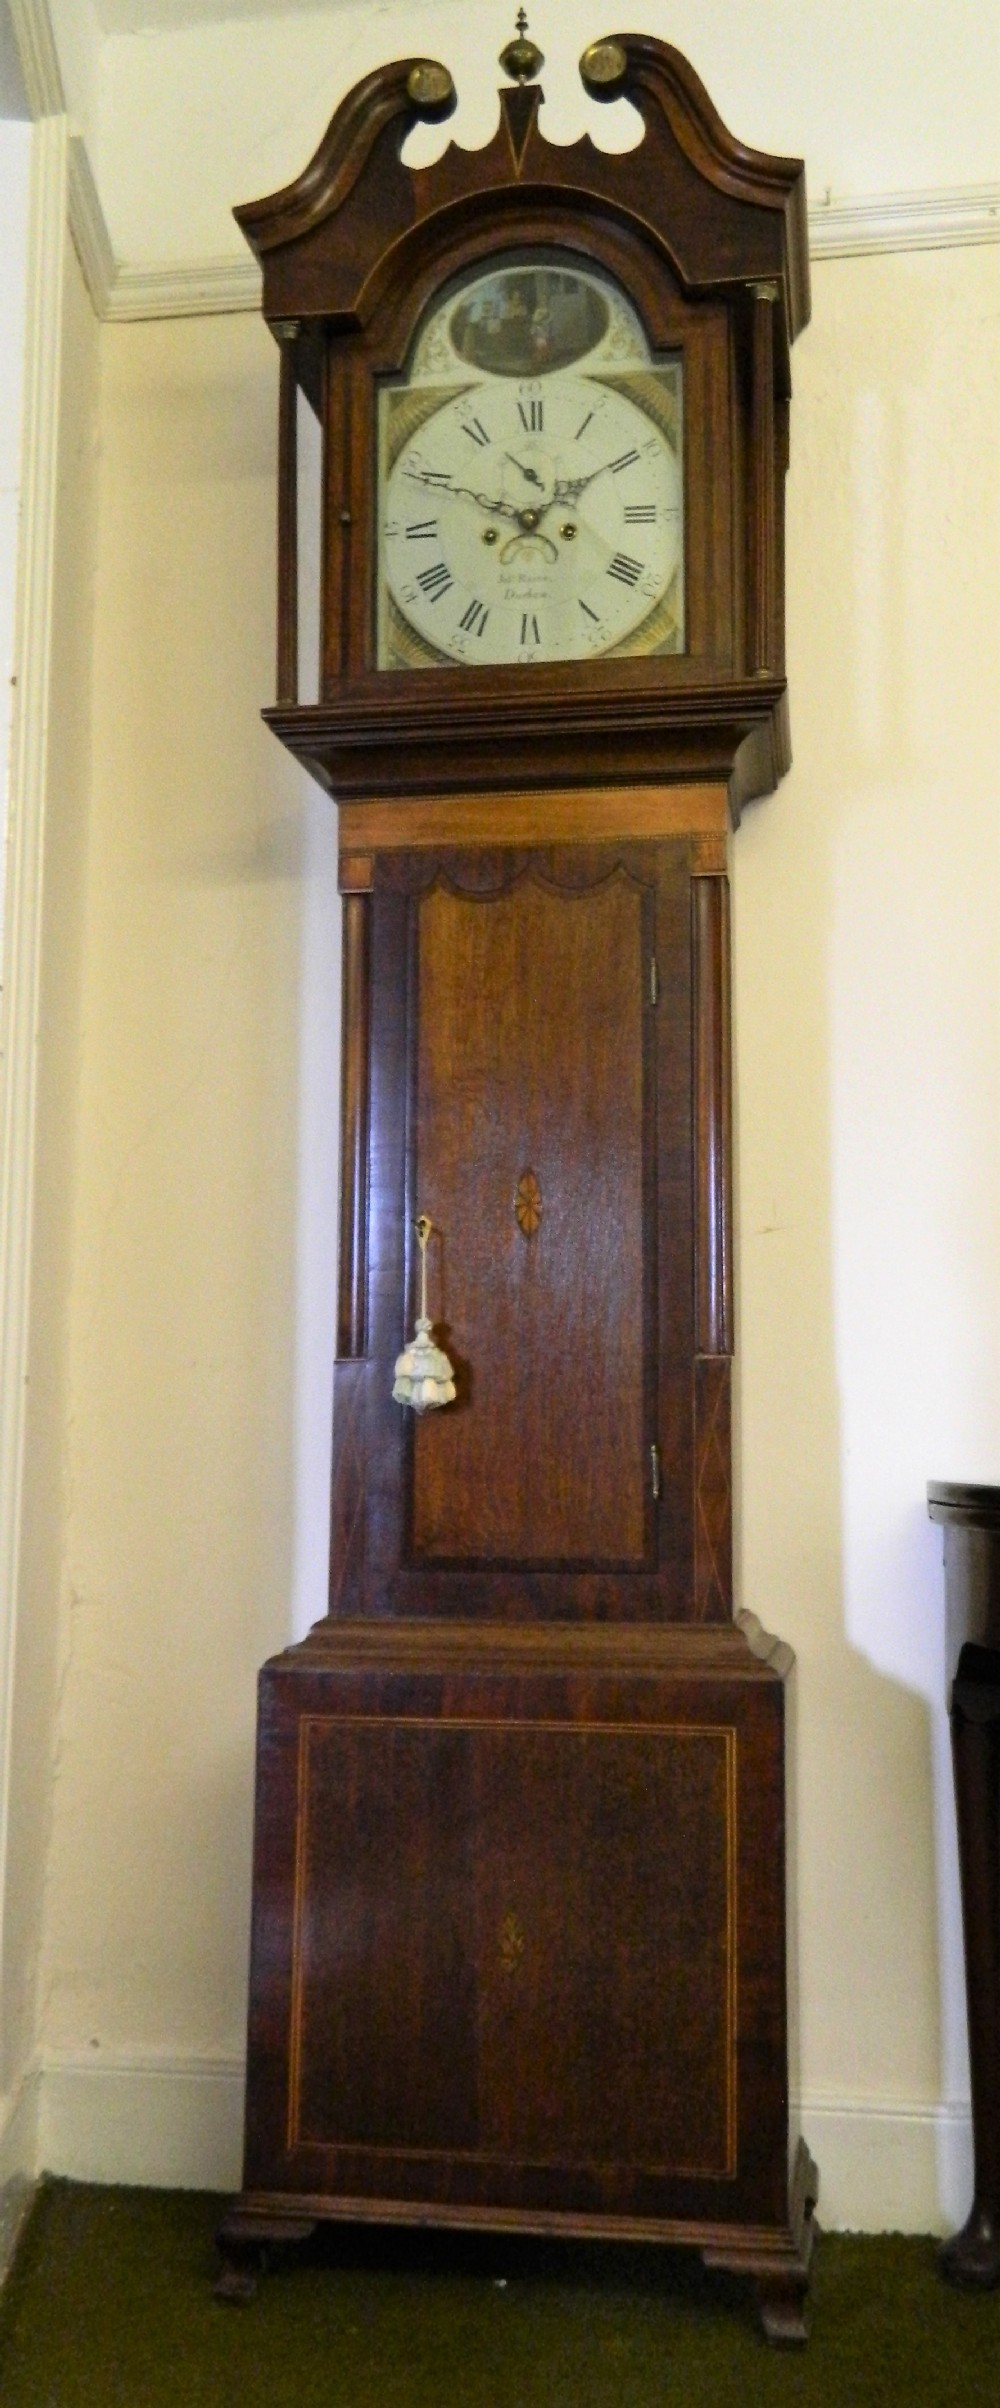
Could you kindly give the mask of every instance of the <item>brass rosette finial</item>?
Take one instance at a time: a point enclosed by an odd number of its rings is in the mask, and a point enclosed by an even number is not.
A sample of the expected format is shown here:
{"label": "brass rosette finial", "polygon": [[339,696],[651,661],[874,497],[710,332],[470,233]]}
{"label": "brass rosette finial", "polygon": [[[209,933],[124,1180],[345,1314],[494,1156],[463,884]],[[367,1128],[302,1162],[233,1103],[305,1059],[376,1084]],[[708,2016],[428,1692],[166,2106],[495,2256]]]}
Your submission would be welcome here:
{"label": "brass rosette finial", "polygon": [[616,97],[626,76],[628,64],[626,51],[618,41],[603,39],[590,44],[584,51],[579,62],[581,76],[586,88],[595,99],[608,100]]}
{"label": "brass rosette finial", "polygon": [[525,84],[535,77],[544,63],[544,55],[535,43],[527,38],[528,21],[525,11],[521,6],[516,19],[516,37],[509,42],[501,53],[499,62],[507,75],[517,84]]}
{"label": "brass rosette finial", "polygon": [[416,62],[411,69],[407,79],[407,91],[409,99],[423,119],[429,122],[437,122],[450,116],[455,109],[457,96],[454,82],[449,70],[439,62],[427,58]]}

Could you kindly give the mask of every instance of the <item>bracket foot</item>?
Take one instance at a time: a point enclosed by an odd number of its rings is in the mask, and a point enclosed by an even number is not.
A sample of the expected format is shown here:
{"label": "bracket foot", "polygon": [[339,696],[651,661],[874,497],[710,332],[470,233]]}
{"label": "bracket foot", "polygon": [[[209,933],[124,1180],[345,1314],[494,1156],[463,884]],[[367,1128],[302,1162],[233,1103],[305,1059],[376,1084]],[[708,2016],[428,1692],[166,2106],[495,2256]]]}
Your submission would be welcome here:
{"label": "bracket foot", "polygon": [[270,2244],[304,2241],[316,2230],[316,2220],[260,2212],[236,2203],[217,2230],[216,2243],[220,2259],[220,2272],[213,2287],[215,2297],[224,2302],[240,2305],[248,2305],[255,2297],[259,2281],[268,2269]]}

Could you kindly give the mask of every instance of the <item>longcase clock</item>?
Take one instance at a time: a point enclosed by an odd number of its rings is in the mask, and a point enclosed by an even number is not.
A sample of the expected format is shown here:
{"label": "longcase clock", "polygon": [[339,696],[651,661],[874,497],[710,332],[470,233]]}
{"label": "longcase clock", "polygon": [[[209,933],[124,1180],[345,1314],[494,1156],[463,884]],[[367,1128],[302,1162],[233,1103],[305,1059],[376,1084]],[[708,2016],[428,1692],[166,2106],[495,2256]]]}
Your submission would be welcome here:
{"label": "longcase clock", "polygon": [[[817,2177],[789,2117],[784,1878],[785,1704],[791,1654],[732,1605],[730,1397],[732,1338],[727,837],[746,799],[772,789],[789,761],[783,645],[783,515],[791,341],[809,312],[801,163],[761,156],[732,139],[684,59],[649,36],[617,35],[590,46],[580,70],[594,97],[631,99],[645,132],[631,153],[548,145],[538,127],[540,57],[520,27],[493,141],[412,169],[401,154],[413,124],[454,104],[448,70],[422,58],[382,67],[351,91],[299,182],[237,216],[264,269],[264,311],[281,347],[278,700],[269,724],[338,801],[344,944],[343,1124],[329,1615],[261,1673],[245,2184],[221,2231],[226,2291],[247,2287],[262,2245],[336,2217],[683,2242],[755,2280],[769,2337],[802,2339]],[[323,457],[320,700],[298,700],[295,428],[300,391],[319,415]]]}

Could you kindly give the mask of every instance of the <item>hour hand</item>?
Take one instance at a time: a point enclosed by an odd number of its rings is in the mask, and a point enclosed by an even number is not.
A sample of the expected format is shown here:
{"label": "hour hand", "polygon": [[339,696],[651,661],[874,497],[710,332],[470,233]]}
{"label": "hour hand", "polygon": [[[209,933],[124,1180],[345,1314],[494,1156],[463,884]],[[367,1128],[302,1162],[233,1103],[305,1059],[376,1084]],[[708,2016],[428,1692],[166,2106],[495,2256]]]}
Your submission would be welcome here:
{"label": "hour hand", "polygon": [[528,467],[508,453],[504,455],[511,465],[515,466],[524,478],[539,490],[544,490],[544,480],[534,468]]}

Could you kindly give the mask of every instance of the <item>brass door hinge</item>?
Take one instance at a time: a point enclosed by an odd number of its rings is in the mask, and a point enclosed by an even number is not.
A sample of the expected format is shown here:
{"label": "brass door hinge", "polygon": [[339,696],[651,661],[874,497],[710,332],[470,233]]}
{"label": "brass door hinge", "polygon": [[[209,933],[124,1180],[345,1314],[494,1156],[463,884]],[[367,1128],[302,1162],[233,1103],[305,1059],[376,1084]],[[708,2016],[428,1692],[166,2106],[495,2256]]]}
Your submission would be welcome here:
{"label": "brass door hinge", "polygon": [[655,1443],[650,1446],[651,1470],[651,1482],[653,1501],[660,1501],[662,1487],[660,1449]]}
{"label": "brass door hinge", "polygon": [[655,1008],[658,1003],[660,995],[660,981],[657,961],[654,954],[650,958],[649,981],[649,998],[651,1006]]}

